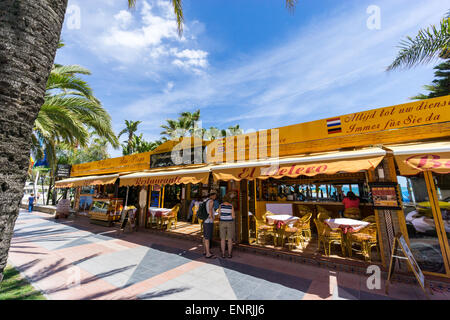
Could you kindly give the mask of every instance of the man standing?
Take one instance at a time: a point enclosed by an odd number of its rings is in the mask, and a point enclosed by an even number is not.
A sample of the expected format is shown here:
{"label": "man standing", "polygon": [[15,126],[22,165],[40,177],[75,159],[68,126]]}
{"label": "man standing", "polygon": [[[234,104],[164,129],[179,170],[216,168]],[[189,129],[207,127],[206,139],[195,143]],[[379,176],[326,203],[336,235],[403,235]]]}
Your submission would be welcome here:
{"label": "man standing", "polygon": [[217,195],[216,191],[211,191],[209,197],[206,201],[206,207],[208,214],[208,218],[203,222],[203,226],[204,238],[203,237],[205,251],[204,253],[206,258],[215,258],[215,257],[210,251],[210,244],[213,236],[214,224],[214,201],[217,197]]}
{"label": "man standing", "polygon": [[29,203],[27,204],[29,204],[28,208],[29,212],[32,212],[33,210],[35,198],[33,192],[28,199]]}

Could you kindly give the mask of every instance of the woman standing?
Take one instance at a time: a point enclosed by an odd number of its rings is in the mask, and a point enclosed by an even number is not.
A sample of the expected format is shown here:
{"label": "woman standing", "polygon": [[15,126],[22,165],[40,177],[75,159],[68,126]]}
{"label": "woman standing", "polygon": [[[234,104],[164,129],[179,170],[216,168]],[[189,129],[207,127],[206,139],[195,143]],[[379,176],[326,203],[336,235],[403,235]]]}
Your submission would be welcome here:
{"label": "woman standing", "polygon": [[234,230],[235,228],[234,223],[235,217],[235,213],[231,198],[227,194],[224,198],[224,202],[219,206],[219,226],[221,242],[221,246],[222,258],[225,258],[225,243],[228,239],[228,258],[232,258],[232,247],[234,235]]}

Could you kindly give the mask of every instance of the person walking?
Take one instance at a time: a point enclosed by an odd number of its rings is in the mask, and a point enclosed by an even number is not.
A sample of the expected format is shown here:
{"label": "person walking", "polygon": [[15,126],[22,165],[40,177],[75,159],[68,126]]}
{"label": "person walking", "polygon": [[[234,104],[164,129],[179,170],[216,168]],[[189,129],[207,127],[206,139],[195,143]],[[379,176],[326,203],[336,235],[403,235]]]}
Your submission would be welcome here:
{"label": "person walking", "polygon": [[28,211],[31,212],[33,211],[34,203],[34,202],[36,199],[33,193],[32,193],[28,199]]}
{"label": "person walking", "polygon": [[219,227],[221,242],[221,250],[222,258],[225,258],[225,248],[226,240],[228,243],[228,253],[227,257],[232,259],[232,248],[235,228],[234,223],[235,217],[235,213],[231,198],[227,195],[225,195],[223,203],[219,207]]}
{"label": "person walking", "polygon": [[208,214],[208,218],[203,222],[203,231],[204,235],[203,239],[204,247],[204,254],[206,258],[215,258],[215,256],[211,253],[210,248],[210,244],[213,236],[214,222],[214,201],[217,197],[217,193],[215,191],[211,191],[209,195],[209,197],[206,201],[206,209]]}

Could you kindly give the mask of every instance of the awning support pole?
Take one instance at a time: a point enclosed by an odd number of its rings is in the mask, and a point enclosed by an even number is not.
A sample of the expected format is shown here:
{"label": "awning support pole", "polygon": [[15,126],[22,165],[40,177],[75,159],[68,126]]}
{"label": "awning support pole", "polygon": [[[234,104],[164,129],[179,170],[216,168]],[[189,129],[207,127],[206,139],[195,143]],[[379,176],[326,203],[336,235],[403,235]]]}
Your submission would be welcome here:
{"label": "awning support pole", "polygon": [[127,186],[126,199],[124,208],[127,207],[127,203],[129,190],[129,186]]}

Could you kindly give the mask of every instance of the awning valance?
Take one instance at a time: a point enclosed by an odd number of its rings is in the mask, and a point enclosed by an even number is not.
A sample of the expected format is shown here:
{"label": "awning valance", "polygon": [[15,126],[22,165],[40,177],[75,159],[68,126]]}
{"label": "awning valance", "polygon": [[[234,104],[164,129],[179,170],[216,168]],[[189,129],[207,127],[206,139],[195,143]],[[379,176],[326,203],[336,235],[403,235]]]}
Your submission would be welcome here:
{"label": "awning valance", "polygon": [[162,169],[151,171],[134,173],[132,174],[121,176],[120,181],[120,186],[135,186],[158,185],[186,184],[191,183],[195,184],[200,183],[206,184],[208,181],[210,170],[210,166],[200,167],[180,169],[176,170]]}
{"label": "awning valance", "polygon": [[118,173],[111,175],[95,176],[91,176],[72,178],[66,179],[55,182],[55,188],[67,188],[83,186],[99,185],[114,184],[119,177]]}
{"label": "awning valance", "polygon": [[228,163],[211,167],[214,179],[227,181],[232,180],[239,181],[243,179],[252,180],[256,178],[260,179],[290,177],[294,178],[301,175],[310,176],[314,176],[320,174],[334,174],[340,172],[347,172],[352,173],[375,168],[382,160],[386,153],[386,151],[380,148],[367,148],[362,150],[326,153],[310,155],[302,157],[273,159],[269,159],[261,161],[234,163]]}
{"label": "awning valance", "polygon": [[401,175],[414,175],[424,171],[431,171],[437,173],[450,173],[450,141],[443,141],[441,142],[427,143],[386,146],[389,149],[393,151],[395,159]]}

